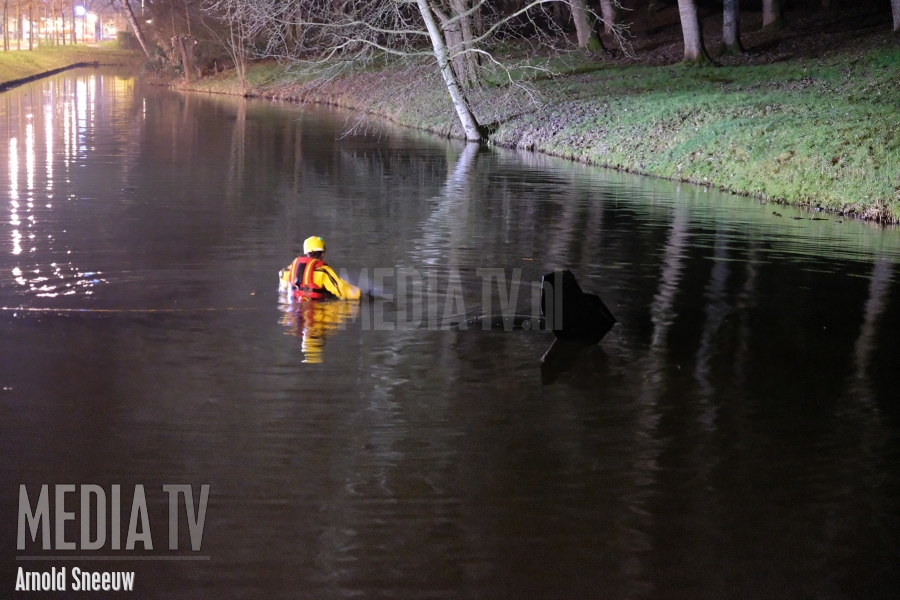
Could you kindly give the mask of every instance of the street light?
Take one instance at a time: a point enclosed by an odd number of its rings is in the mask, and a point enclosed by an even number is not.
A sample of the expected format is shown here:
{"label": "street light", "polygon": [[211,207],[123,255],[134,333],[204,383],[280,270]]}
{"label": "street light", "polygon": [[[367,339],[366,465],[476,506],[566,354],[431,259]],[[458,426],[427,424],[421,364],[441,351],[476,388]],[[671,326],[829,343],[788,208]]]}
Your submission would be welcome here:
{"label": "street light", "polygon": [[80,5],[76,5],[74,8],[74,13],[76,17],[82,17],[82,42],[85,43],[85,20],[84,18],[87,12],[84,6]]}

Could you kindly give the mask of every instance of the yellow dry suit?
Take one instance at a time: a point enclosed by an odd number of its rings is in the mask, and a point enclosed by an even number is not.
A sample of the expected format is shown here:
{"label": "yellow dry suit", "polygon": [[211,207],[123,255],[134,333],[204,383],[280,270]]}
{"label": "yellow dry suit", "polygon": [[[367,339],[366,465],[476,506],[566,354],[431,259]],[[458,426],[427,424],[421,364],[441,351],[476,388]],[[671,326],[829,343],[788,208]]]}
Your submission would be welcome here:
{"label": "yellow dry suit", "polygon": [[279,288],[283,291],[291,291],[294,298],[298,300],[321,300],[326,299],[357,300],[362,296],[359,288],[350,284],[339,277],[330,266],[320,259],[303,256],[299,256],[287,267],[279,273]]}

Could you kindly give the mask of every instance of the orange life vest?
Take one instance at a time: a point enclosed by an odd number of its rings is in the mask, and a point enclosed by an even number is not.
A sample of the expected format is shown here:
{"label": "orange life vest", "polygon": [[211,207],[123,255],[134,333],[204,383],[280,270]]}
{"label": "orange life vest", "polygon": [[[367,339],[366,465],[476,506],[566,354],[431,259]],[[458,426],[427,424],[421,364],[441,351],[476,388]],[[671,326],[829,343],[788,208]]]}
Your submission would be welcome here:
{"label": "orange life vest", "polygon": [[320,265],[324,265],[324,261],[315,258],[311,258],[304,256],[298,256],[291,265],[290,276],[290,280],[295,287],[293,294],[296,299],[308,299],[317,300],[330,298],[333,295],[325,288],[316,284],[314,280],[313,274],[316,268]]}

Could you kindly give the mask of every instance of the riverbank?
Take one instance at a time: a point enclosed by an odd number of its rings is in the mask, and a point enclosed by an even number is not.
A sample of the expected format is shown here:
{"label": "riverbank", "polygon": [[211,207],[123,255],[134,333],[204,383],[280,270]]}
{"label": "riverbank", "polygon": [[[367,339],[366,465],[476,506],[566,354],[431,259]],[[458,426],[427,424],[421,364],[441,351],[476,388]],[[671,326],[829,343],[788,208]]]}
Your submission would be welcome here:
{"label": "riverbank", "polygon": [[118,49],[116,42],[108,42],[94,46],[81,44],[36,48],[30,52],[26,49],[0,52],[0,91],[6,90],[26,82],[74,67],[93,65],[127,64],[135,62],[135,52]]}
{"label": "riverbank", "polygon": [[[900,223],[900,103],[895,99],[900,79],[900,45],[882,15],[854,11],[789,15],[789,28],[780,32],[760,32],[761,18],[758,13],[743,13],[744,55],[718,58],[718,66],[687,67],[677,63],[682,47],[677,12],[672,6],[633,28],[629,53],[610,56],[575,52],[554,60],[552,77],[521,79],[529,88],[495,82],[469,94],[478,120],[490,129],[489,144],[530,150],[630,172],[717,187],[735,193],[889,223]],[[385,67],[377,71],[323,81],[303,81],[272,62],[249,67],[247,88],[241,88],[232,70],[187,85],[163,80],[182,89],[331,104],[386,118],[399,124],[457,138],[464,137],[444,87],[432,64]],[[0,90],[75,66],[135,63],[135,53],[117,49],[114,42],[92,47],[81,44],[0,53]],[[710,12],[704,20],[704,34],[709,48],[717,47],[722,18]]]}
{"label": "riverbank", "polygon": [[[789,16],[788,30],[762,34],[760,14],[743,14],[745,55],[717,58],[719,66],[687,67],[677,63],[681,46],[677,14],[670,9],[648,25],[654,27],[652,42],[642,47],[642,31],[633,31],[631,56],[601,57],[575,52],[557,63],[555,77],[530,80],[532,97],[514,86],[494,85],[470,94],[478,120],[491,128],[489,144],[526,149],[631,172],[712,186],[740,194],[889,223],[900,222],[900,109],[896,93],[900,80],[900,45],[880,16],[831,13]],[[231,71],[181,87],[185,89],[332,104],[386,117],[397,123],[451,137],[463,137],[444,88],[432,66],[393,68],[320,82],[301,82],[272,63],[252,65],[248,74],[249,89],[241,91]],[[704,22],[708,48],[716,47],[716,31],[721,32],[721,18],[711,14]]]}

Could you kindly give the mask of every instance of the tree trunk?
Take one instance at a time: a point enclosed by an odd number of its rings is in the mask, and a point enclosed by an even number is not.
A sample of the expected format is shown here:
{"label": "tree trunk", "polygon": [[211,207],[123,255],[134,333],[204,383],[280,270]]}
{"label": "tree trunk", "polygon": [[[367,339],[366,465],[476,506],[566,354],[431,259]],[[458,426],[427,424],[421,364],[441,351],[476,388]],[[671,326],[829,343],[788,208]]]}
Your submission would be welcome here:
{"label": "tree trunk", "polygon": [[436,6],[432,5],[433,14],[437,16],[441,23],[440,27],[447,47],[451,63],[458,81],[463,88],[473,87],[477,82],[477,62],[474,55],[470,52],[473,37],[471,24],[468,16],[462,16],[466,11],[466,0],[449,0],[451,11],[449,15]]}
{"label": "tree trunk", "polygon": [[33,5],[29,4],[28,18],[29,20],[29,28],[28,49],[29,51],[33,50],[33,40],[34,36],[33,25]]}
{"label": "tree trunk", "polygon": [[609,34],[613,32],[613,28],[618,21],[618,6],[614,4],[614,0],[600,0],[601,12],[605,33]]}
{"label": "tree trunk", "polygon": [[3,24],[4,47],[4,51],[9,51],[9,42],[8,38],[9,34],[8,3],[8,0],[4,1],[3,18],[4,26]]}
{"label": "tree trunk", "polygon": [[763,30],[770,31],[781,30],[784,26],[783,12],[781,4],[781,0],[763,0]]}
{"label": "tree trunk", "polygon": [[699,22],[696,4],[696,0],[678,0],[679,12],[683,31],[684,45],[684,62],[706,63],[711,62],[706,52],[703,44],[702,33]]}
{"label": "tree trunk", "polygon": [[900,0],[891,0],[893,20],[893,32],[900,32]]}
{"label": "tree trunk", "polygon": [[184,74],[184,82],[192,82],[196,75],[196,69],[194,63],[194,57],[193,50],[198,40],[188,35],[177,35],[172,38],[172,44],[178,50],[181,57]]}
{"label": "tree trunk", "polygon": [[740,19],[739,0],[724,0],[722,54],[728,54],[737,55],[743,53],[743,48],[740,39]]}
{"label": "tree trunk", "polygon": [[[229,25],[229,43],[227,47],[234,63],[242,96],[246,95],[248,87],[246,77],[247,54],[245,47],[245,42],[246,36],[244,30],[244,24],[243,20],[235,18],[228,19]],[[235,27],[239,29],[235,34]]]}
{"label": "tree trunk", "polygon": [[51,45],[59,45],[58,40],[58,35],[55,29],[54,24],[55,18],[54,11],[55,13],[56,4],[55,0],[52,0],[48,8],[49,19],[48,20],[48,26],[52,29],[48,32],[48,36]]}
{"label": "tree trunk", "polygon": [[474,12],[472,16],[472,24],[473,34],[477,37],[484,33],[484,22],[482,10],[483,6],[480,2],[475,6]]}
{"label": "tree trunk", "polygon": [[579,47],[591,50],[600,50],[602,46],[598,35],[594,30],[585,0],[570,0],[572,17],[574,22]]}
{"label": "tree trunk", "polygon": [[151,55],[145,42],[144,37],[131,8],[128,0],[120,0],[125,10],[126,17],[148,59]]}
{"label": "tree trunk", "polygon": [[461,90],[450,62],[449,55],[442,33],[436,21],[434,14],[428,0],[417,0],[417,5],[427,28],[433,46],[435,57],[438,63],[440,71],[468,141],[481,141],[482,137],[479,126],[464,95]]}
{"label": "tree trunk", "polygon": [[462,39],[461,50],[465,52],[459,57],[464,66],[466,76],[463,80],[464,85],[469,86],[474,86],[477,82],[477,77],[478,55],[471,52],[474,39],[471,16],[465,14],[468,9],[467,0],[450,0],[450,4],[457,19],[459,19],[459,27]]}

